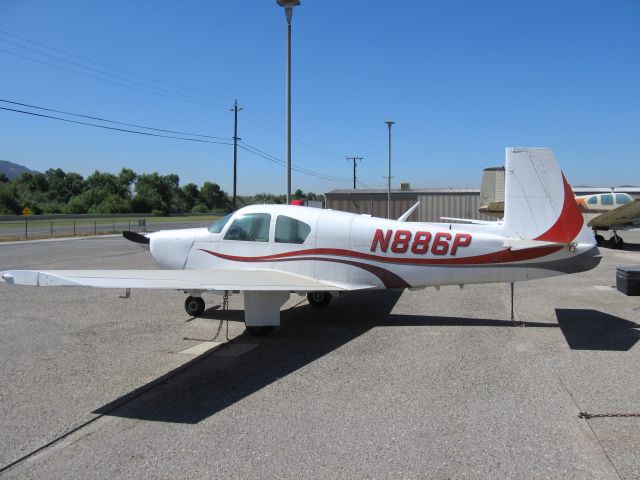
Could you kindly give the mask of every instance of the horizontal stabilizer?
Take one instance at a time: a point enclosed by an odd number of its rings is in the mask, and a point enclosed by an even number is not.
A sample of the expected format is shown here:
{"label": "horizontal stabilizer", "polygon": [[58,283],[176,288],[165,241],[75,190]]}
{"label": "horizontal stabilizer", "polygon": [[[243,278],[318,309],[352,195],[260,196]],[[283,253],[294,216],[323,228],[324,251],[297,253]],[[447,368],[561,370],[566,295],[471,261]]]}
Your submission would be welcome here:
{"label": "horizontal stabilizer", "polygon": [[508,238],[503,242],[503,247],[509,248],[513,251],[536,248],[539,248],[553,246],[568,246],[568,243],[564,243],[548,241],[530,240],[524,239]]}
{"label": "horizontal stabilizer", "polygon": [[456,223],[464,223],[484,225],[497,225],[503,222],[499,220],[494,221],[490,221],[474,219],[467,219],[451,217],[440,217],[441,221],[442,220],[448,221]]}
{"label": "horizontal stabilizer", "polygon": [[399,216],[398,221],[403,222],[405,222],[408,218],[415,210],[420,204],[420,202],[418,201],[400,217]]}

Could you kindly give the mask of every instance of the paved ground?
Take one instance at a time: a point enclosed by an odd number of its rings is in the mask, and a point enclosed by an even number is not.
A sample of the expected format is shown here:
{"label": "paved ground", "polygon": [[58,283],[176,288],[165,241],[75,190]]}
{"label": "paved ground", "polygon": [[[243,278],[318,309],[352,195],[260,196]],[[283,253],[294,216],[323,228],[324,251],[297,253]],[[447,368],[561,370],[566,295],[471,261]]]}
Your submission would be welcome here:
{"label": "paved ground", "polygon": [[[0,469],[50,442],[54,443],[1,473],[2,478],[455,478],[640,478],[640,417],[579,419],[577,413],[640,413],[640,297],[626,297],[613,289],[616,264],[640,264],[640,233],[624,235],[629,247],[624,251],[602,249],[604,260],[595,271],[516,285],[516,313],[527,327],[512,327],[508,319],[508,286],[502,285],[451,287],[435,290],[357,294],[342,297],[321,311],[292,295],[281,327],[269,338],[257,340],[243,334],[240,296],[232,296],[229,328],[234,344],[197,356],[177,353],[213,337],[220,321],[216,297],[210,297],[208,318],[190,320],[183,311],[183,293],[134,291],[130,299],[119,299],[121,291],[0,286]],[[0,268],[153,268],[152,261],[144,249],[116,237],[0,246]]]}

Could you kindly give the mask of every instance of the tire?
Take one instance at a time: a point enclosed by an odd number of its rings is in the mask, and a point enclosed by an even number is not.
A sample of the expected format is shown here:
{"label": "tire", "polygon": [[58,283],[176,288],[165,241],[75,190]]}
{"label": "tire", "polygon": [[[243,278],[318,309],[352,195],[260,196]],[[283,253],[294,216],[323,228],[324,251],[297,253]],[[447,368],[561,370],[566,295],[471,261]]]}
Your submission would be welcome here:
{"label": "tire", "polygon": [[616,235],[609,240],[610,244],[610,247],[614,249],[622,249],[624,245],[624,242],[622,238]]}
{"label": "tire", "polygon": [[185,301],[185,311],[190,315],[194,317],[198,317],[204,312],[205,308],[205,302],[201,297],[197,297],[189,296]]}
{"label": "tire", "polygon": [[595,238],[594,236],[596,242],[599,246],[604,244],[605,240],[603,236],[599,234],[595,234]]}
{"label": "tire", "polygon": [[309,292],[307,295],[307,299],[310,304],[315,307],[319,308],[323,308],[327,306],[330,302],[332,297],[330,293],[326,292]]}
{"label": "tire", "polygon": [[260,337],[266,336],[270,335],[273,331],[274,330],[274,326],[245,326],[246,330],[250,335]]}

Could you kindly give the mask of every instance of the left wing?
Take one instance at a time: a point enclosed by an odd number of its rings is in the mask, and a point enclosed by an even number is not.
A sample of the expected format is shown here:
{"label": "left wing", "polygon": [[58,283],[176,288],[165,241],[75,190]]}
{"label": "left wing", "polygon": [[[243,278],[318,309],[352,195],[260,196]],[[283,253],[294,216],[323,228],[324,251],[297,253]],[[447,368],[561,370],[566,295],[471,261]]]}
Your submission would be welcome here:
{"label": "left wing", "polygon": [[320,281],[313,278],[277,270],[257,270],[50,270],[44,271],[22,270],[13,270],[1,272],[0,277],[7,284],[38,286],[85,286],[103,288],[139,288],[144,289],[209,290],[268,291],[346,291],[373,288],[373,285],[354,284]]}
{"label": "left wing", "polygon": [[640,198],[633,201],[608,212],[602,214],[590,220],[589,226],[594,227],[600,227],[607,228],[623,226],[631,227],[636,225],[640,225]]}

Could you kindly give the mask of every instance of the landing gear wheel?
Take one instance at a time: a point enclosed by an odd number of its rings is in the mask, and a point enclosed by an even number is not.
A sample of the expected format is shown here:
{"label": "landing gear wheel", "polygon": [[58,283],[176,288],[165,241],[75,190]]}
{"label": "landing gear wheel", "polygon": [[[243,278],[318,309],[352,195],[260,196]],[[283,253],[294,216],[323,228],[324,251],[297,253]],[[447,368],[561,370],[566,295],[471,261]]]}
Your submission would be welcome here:
{"label": "landing gear wheel", "polygon": [[307,299],[310,304],[315,307],[320,308],[326,307],[330,302],[332,297],[330,293],[321,291],[319,292],[309,292],[307,295]]}
{"label": "landing gear wheel", "polygon": [[599,234],[595,234],[595,240],[598,246],[602,245],[605,241],[605,240],[603,236]]}
{"label": "landing gear wheel", "polygon": [[274,326],[245,326],[246,329],[249,334],[253,336],[257,336],[259,337],[266,336],[272,333],[274,329]]}
{"label": "landing gear wheel", "polygon": [[205,302],[201,297],[197,297],[189,296],[185,301],[185,309],[188,314],[194,317],[198,317],[204,312],[205,308]]}
{"label": "landing gear wheel", "polygon": [[624,245],[624,242],[622,238],[616,235],[612,236],[609,241],[611,248],[616,249],[622,249]]}

